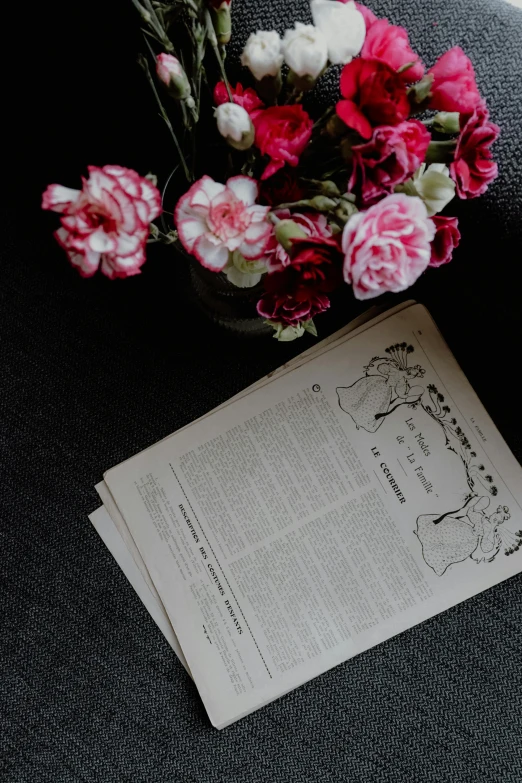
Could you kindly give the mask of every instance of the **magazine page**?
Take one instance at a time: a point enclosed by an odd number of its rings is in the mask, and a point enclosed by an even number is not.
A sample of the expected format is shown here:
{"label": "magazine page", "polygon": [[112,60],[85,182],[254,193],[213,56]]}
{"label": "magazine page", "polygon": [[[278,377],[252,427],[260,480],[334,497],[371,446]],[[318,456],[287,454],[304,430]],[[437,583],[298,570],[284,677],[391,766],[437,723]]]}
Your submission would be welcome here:
{"label": "magazine page", "polygon": [[[275,378],[308,361],[314,356],[347,338],[359,333],[364,329],[414,304],[411,299],[387,310],[376,307],[372,307],[335,333],[329,336],[258,381],[237,394],[232,398],[198,419],[200,421],[212,413],[222,409],[227,405],[261,387],[272,382]],[[161,605],[161,601],[144,562],[121,513],[105,482],[101,481],[95,487],[106,510],[119,534],[120,539],[124,545],[124,552],[130,555],[141,574],[142,579],[148,588],[147,594],[152,593],[155,601]],[[126,557],[121,563],[119,558],[121,550],[119,546],[111,549],[113,555],[124,572]],[[185,426],[191,427],[194,422]],[[183,659],[182,664],[187,667]]]}
{"label": "magazine page", "polygon": [[190,676],[190,672],[178,641],[176,637],[162,603],[155,593],[151,591],[140,570],[137,566],[115,525],[105,507],[102,506],[88,516],[91,523],[111,553],[129,582],[169,644]]}
{"label": "magazine page", "polygon": [[522,538],[522,486],[520,468],[457,365],[426,310],[418,304],[385,320],[108,472],[105,478],[164,604],[212,723],[221,728],[356,654],[522,570],[518,549]]}

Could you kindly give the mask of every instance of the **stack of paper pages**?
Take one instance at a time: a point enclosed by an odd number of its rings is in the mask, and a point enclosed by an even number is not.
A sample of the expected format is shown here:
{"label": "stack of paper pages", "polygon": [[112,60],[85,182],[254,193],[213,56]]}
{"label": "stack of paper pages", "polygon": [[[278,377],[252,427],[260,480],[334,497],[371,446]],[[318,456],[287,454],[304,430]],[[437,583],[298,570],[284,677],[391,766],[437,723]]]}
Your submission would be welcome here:
{"label": "stack of paper pages", "polygon": [[372,311],[195,422],[107,472],[97,488],[104,505],[89,517],[197,686],[212,724],[220,729],[348,659],[522,570],[522,470],[477,398],[425,308],[410,301],[384,313]]}

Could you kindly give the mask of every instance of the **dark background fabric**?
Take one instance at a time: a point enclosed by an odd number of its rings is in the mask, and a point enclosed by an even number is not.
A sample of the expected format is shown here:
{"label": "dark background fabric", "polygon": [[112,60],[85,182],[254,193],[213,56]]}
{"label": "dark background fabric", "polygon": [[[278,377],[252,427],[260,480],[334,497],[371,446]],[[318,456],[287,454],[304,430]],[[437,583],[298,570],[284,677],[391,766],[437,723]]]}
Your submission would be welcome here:
{"label": "dark background fabric", "polygon": [[[81,280],[51,239],[56,217],[39,213],[39,195],[49,181],[76,187],[87,164],[119,163],[142,170],[168,171],[172,164],[170,146],[134,60],[140,45],[137,20],[130,2],[51,3],[19,7],[16,21],[3,29],[4,52],[13,49],[5,67],[4,128],[12,137],[3,150],[4,205],[1,224],[0,329],[0,432],[2,471],[0,485],[0,780],[4,783],[255,783],[334,782],[520,783],[522,765],[522,580],[517,577],[344,664],[222,732],[212,729],[193,685],[86,519],[99,502],[93,487],[103,471],[192,420],[311,344],[312,338],[284,346],[268,339],[244,343],[203,323],[191,299],[184,262],[162,247],[152,252],[142,275],[129,281]],[[473,57],[480,86],[503,133],[495,149],[501,174],[484,199],[457,205],[464,240],[451,266],[426,275],[410,293],[429,307],[457,357],[516,456],[522,457],[519,372],[522,211],[522,13],[497,0],[434,0],[430,3],[375,0],[372,10],[408,27],[413,45],[428,65],[450,45],[460,44]],[[307,15],[307,0],[235,0],[233,60],[251,29],[287,26]],[[317,322],[322,337],[352,318],[349,300]],[[326,83],[321,95],[334,97],[335,85]]]}

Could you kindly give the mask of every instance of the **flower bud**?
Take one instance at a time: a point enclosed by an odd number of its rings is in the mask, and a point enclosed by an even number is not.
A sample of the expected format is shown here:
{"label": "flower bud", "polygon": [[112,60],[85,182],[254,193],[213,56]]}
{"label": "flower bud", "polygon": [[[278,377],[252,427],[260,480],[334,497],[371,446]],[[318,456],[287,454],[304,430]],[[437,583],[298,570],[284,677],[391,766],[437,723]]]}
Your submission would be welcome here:
{"label": "flower bud", "polygon": [[438,112],[433,119],[433,129],[439,133],[448,134],[456,134],[460,132],[460,116],[459,112]]}
{"label": "flower bud", "polygon": [[296,325],[288,325],[268,320],[264,322],[275,330],[273,337],[279,341],[284,342],[290,342],[302,336],[305,331],[305,325],[301,322]]}
{"label": "flower bud", "polygon": [[231,4],[231,0],[210,0],[211,14],[214,30],[216,34],[217,43],[221,45],[225,45],[229,43],[231,36],[232,25],[230,8]]}
{"label": "flower bud", "polygon": [[250,35],[247,41],[241,56],[241,63],[250,69],[255,79],[259,82],[267,77],[275,78],[279,76],[280,70],[283,62],[282,45],[278,32],[273,31],[259,31]]}
{"label": "flower bud", "polygon": [[337,198],[341,196],[341,193],[336,183],[332,180],[319,180],[311,179],[307,180],[320,195],[327,196],[331,198]]}
{"label": "flower bud", "polygon": [[290,219],[283,219],[278,222],[275,227],[275,236],[277,240],[288,253],[292,249],[292,240],[298,238],[306,238],[308,235],[297,223]]}
{"label": "flower bud", "polygon": [[337,201],[324,195],[317,195],[309,200],[310,206],[320,212],[327,212],[333,209],[337,206]]}
{"label": "flower bud", "polygon": [[449,168],[442,163],[433,163],[426,168],[426,164],[422,164],[413,177],[413,182],[417,195],[424,201],[429,216],[432,216],[441,211],[455,197],[455,183],[449,175]]}
{"label": "flower bud", "polygon": [[431,96],[431,91],[433,84],[433,74],[428,74],[419,81],[411,86],[408,91],[408,96],[413,108],[418,110],[421,109]]}
{"label": "flower bud", "polygon": [[326,66],[328,58],[328,51],[325,37],[320,31],[312,25],[306,25],[296,21],[295,30],[286,30],[283,42],[283,52],[285,60],[290,69],[289,80],[299,89],[300,84],[304,85],[301,89],[311,89]]}
{"label": "flower bud", "polygon": [[353,202],[345,198],[341,198],[338,205],[334,211],[334,213],[339,220],[344,224],[355,214],[359,211]]}
{"label": "flower bud", "polygon": [[259,283],[262,277],[267,271],[267,265],[263,258],[256,260],[248,260],[244,258],[240,252],[237,250],[230,253],[228,264],[223,270],[229,282],[237,287],[244,288],[249,288],[253,287]]}
{"label": "flower bud", "polygon": [[191,91],[189,82],[186,74],[178,59],[171,54],[161,53],[156,59],[156,72],[159,79],[167,88],[170,94],[178,100],[185,100],[189,98]]}
{"label": "flower bud", "polygon": [[235,103],[228,102],[221,104],[215,108],[214,113],[216,118],[218,130],[231,146],[239,150],[245,150],[251,147],[254,141],[255,132],[252,122],[248,113],[243,107]]}

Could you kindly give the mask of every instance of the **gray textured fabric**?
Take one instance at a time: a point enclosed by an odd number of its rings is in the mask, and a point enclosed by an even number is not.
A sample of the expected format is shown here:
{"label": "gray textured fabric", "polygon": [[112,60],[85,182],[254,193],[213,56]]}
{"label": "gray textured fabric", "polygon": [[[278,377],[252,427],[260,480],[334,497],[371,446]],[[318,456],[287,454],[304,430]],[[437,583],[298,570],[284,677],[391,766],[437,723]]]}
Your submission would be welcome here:
{"label": "gray textured fabric", "polygon": [[[84,163],[116,161],[138,167],[167,153],[156,125],[137,122],[133,96],[145,96],[131,68],[136,42],[130,3],[117,2],[110,11],[101,3],[38,7],[24,88],[30,87],[33,107],[41,100],[39,120],[23,148],[35,190],[29,218],[19,209],[3,213],[0,290],[0,434],[2,461],[0,539],[0,780],[4,783],[335,783],[484,783],[517,783],[521,780],[522,680],[522,579],[514,579],[341,666],[220,733],[210,727],[197,692],[85,518],[99,503],[93,488],[102,471],[192,420],[310,344],[241,343],[201,325],[188,295],[186,274],[165,249],[153,252],[142,277],[116,284],[101,278],[83,281],[69,268],[50,236],[53,216],[37,216],[37,191],[51,178],[73,186]],[[420,3],[378,0],[372,9],[408,26],[414,45],[428,64],[451,44],[461,44],[475,60],[481,87],[503,132],[496,149],[502,174],[485,199],[459,206],[464,241],[451,266],[425,277],[412,293],[429,307],[472,382],[519,459],[522,454],[519,389],[512,379],[517,370],[520,329],[522,173],[520,110],[522,103],[522,13],[494,0]],[[306,2],[234,0],[236,18],[247,13],[248,27],[284,26],[303,16]],[[350,318],[348,299],[318,323],[323,336]],[[62,40],[56,26],[66,12],[68,35]],[[236,21],[236,52],[246,34]],[[50,63],[34,87],[39,61]]]}

